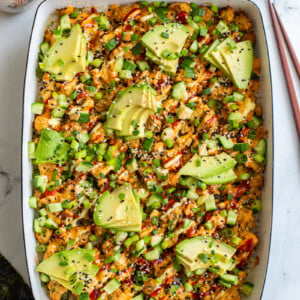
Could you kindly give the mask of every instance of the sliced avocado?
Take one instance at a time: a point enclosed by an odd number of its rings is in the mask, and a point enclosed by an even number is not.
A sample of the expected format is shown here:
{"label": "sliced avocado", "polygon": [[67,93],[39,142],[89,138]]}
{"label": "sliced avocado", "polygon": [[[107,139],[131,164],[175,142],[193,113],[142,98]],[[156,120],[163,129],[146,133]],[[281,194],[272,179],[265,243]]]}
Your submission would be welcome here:
{"label": "sliced avocado", "polygon": [[138,124],[138,116],[147,109],[146,109],[142,107],[135,107],[127,113],[125,119],[123,123],[123,129],[117,133],[121,136],[131,135],[135,128],[135,124]]}
{"label": "sliced avocado", "polygon": [[228,262],[236,252],[236,249],[225,243],[217,240],[213,240],[213,242],[210,246],[208,250],[209,253],[217,255],[223,262]]}
{"label": "sliced avocado", "polygon": [[215,62],[213,58],[212,58],[210,54],[214,48],[215,49],[220,43],[220,42],[217,38],[208,48],[204,53],[202,57],[209,63],[216,67],[218,67],[218,66]]}
{"label": "sliced avocado", "polygon": [[107,193],[100,198],[100,203],[95,207],[94,214],[94,218],[95,224],[107,228],[119,228],[137,226],[141,224],[140,206],[136,201],[130,184],[124,184],[124,185],[116,189],[111,193]]}
{"label": "sliced avocado", "polygon": [[69,144],[65,143],[63,137],[56,131],[45,128],[41,131],[41,136],[35,154],[35,164],[50,163],[54,163],[61,164],[65,162],[68,158],[67,153],[70,147]]}
{"label": "sliced avocado", "polygon": [[[89,270],[91,266],[94,259],[95,254],[95,250],[79,249],[63,251],[54,254],[49,257],[41,262],[36,269],[36,271],[65,280],[68,280],[71,274],[75,273],[73,272],[85,271]],[[67,262],[67,264],[61,264],[62,261]]]}
{"label": "sliced avocado", "polygon": [[[211,237],[201,237],[203,236],[195,238],[189,239],[187,239],[179,243],[176,247],[176,254],[182,256],[186,260],[191,262],[191,263],[196,261],[197,262],[199,254],[208,251],[209,245],[213,240]],[[197,249],[197,251],[194,250]]]}
{"label": "sliced avocado", "polygon": [[213,60],[214,61],[216,66],[226,75],[230,77],[229,69],[228,68],[226,64],[222,55],[221,56],[221,52],[225,47],[227,50],[228,46],[228,44],[231,40],[233,43],[233,39],[230,37],[229,37],[225,39],[217,46],[210,52],[210,56]]}
{"label": "sliced avocado", "polygon": [[183,257],[179,255],[178,257],[177,255],[178,262],[188,269],[189,270],[193,272],[194,271],[198,269],[207,269],[211,266],[210,265],[209,263],[206,264],[201,261],[201,259],[197,258],[197,260],[192,262],[190,262]]}
{"label": "sliced avocado", "polygon": [[248,85],[248,83],[251,77],[252,66],[253,62],[253,49],[251,41],[248,40],[237,43],[236,42],[237,48],[232,50],[228,47],[221,49],[220,53],[222,57],[225,62],[230,75],[235,85],[240,89],[245,89]]}
{"label": "sliced avocado", "polygon": [[159,57],[154,54],[149,50],[146,49],[146,57],[148,57],[151,61],[160,66],[161,70],[170,75],[173,76],[175,75],[178,67],[179,58],[172,60],[168,60],[161,57]]}
{"label": "sliced avocado", "polygon": [[[180,53],[190,32],[190,30],[185,26],[181,24],[177,23],[168,23],[168,24],[156,26],[145,34],[142,38],[142,42],[144,46],[150,50],[153,54],[159,57],[162,57],[162,53],[166,50],[176,53],[176,52]],[[168,34],[168,38],[164,38],[162,35],[164,32]]]}
{"label": "sliced avocado", "polygon": [[[95,277],[99,270],[99,267],[95,265],[90,265],[92,266],[88,269],[90,270],[83,271],[79,271],[74,273],[76,277],[76,281],[75,282],[71,284],[70,280],[65,280],[55,276],[50,276],[51,278],[52,279],[56,281],[68,289],[74,292],[74,289],[78,283],[81,283],[83,287],[83,291],[87,291],[85,290],[88,289],[89,286],[91,281]],[[86,285],[86,289],[85,287]]]}
{"label": "sliced avocado", "polygon": [[62,80],[71,81],[77,73],[84,72],[86,68],[86,54],[87,56],[86,46],[87,42],[85,37],[82,34],[81,43],[81,48],[80,52],[78,56],[78,61],[73,61],[63,66],[60,72],[55,76],[56,80]]}
{"label": "sliced avocado", "polygon": [[[157,26],[153,28],[144,35],[141,41],[146,48],[146,56],[155,63],[159,65],[163,71],[171,75],[175,75],[177,70],[179,58],[171,59],[167,59],[162,56],[165,50],[171,53],[180,53],[190,32],[190,30],[185,26],[181,24],[175,23],[168,23],[166,24]],[[162,37],[164,32],[169,38]]]}
{"label": "sliced avocado", "polygon": [[[233,269],[235,265],[235,262],[232,257],[236,251],[236,249],[225,243],[216,240],[211,237],[203,236],[198,236],[191,239],[186,239],[179,243],[176,247],[176,256],[179,262],[191,271],[199,269],[206,269],[212,266],[216,266],[220,268],[219,273],[222,274],[229,270]],[[218,260],[210,260],[214,255]],[[201,257],[203,254],[204,258]]]}
{"label": "sliced avocado", "polygon": [[180,169],[179,174],[182,175],[192,176],[201,179],[204,177],[208,177],[217,175],[226,171],[232,168],[236,165],[236,160],[224,152],[214,156],[200,156],[196,154],[193,156],[191,160]]}
{"label": "sliced avocado", "polygon": [[149,85],[144,84],[142,85],[137,85],[126,88],[114,101],[109,108],[108,115],[106,123],[106,127],[112,129],[119,130],[123,130],[123,123],[125,119],[128,112],[134,108],[139,107],[152,109],[156,113],[156,101],[155,97],[156,93]]}
{"label": "sliced avocado", "polygon": [[223,184],[230,182],[236,179],[237,177],[233,169],[230,169],[217,175],[212,176],[208,177],[201,177],[201,181],[208,185]]}
{"label": "sliced avocado", "polygon": [[45,55],[43,62],[39,65],[43,71],[49,72],[55,75],[57,80],[70,80],[79,72],[84,72],[86,65],[86,40],[82,33],[82,30],[79,24],[77,24],[72,27],[70,36],[67,38],[63,37],[58,39],[50,48]]}

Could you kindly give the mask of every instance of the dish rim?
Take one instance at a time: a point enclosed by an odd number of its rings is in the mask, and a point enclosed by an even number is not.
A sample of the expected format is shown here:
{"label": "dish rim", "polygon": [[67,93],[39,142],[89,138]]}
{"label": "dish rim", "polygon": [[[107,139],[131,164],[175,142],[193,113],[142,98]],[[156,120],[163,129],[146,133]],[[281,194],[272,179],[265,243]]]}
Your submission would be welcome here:
{"label": "dish rim", "polygon": [[[274,148],[274,106],[273,79],[272,75],[270,58],[270,54],[267,36],[266,32],[266,28],[261,10],[261,8],[252,0],[243,0],[256,7],[260,17],[262,25],[264,40],[266,45],[266,49],[268,60],[268,67],[269,71],[268,78],[270,82],[270,89],[271,111],[272,122],[271,126],[272,140],[272,161],[267,163],[270,164],[271,162],[271,175],[272,173],[271,182],[272,186],[271,191],[271,202],[270,225],[268,248],[268,250],[264,272],[264,277],[263,282],[260,293],[259,300],[262,300],[264,293],[265,289],[268,270],[269,266],[271,245],[272,241],[273,221],[274,195],[274,159],[275,155]],[[29,56],[32,44],[32,40],[34,29],[39,11],[43,4],[51,0],[43,0],[38,5],[35,12],[28,44],[25,68],[23,88],[22,103],[22,121],[21,132],[22,130],[21,139],[21,195],[22,225],[23,245],[25,257],[26,271],[29,281],[30,287],[32,287],[32,280],[29,273],[28,256],[27,258],[26,243],[27,245],[25,230],[24,205],[28,205],[24,203],[23,182],[23,174],[24,152],[24,146],[27,142],[24,137],[24,113],[25,97],[27,74],[28,70]],[[177,2],[185,2],[189,3],[193,1],[186,0],[176,1]],[[207,5],[210,1],[208,0],[203,3],[203,5]]]}

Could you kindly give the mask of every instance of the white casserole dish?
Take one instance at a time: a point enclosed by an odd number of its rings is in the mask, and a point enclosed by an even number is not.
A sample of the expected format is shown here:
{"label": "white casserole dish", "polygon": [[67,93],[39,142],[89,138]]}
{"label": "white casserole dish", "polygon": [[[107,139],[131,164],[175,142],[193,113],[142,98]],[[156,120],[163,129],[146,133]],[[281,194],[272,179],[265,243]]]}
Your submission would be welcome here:
{"label": "white casserole dish", "polygon": [[[37,10],[33,26],[28,55],[27,65],[24,88],[23,117],[22,165],[22,196],[23,224],[26,256],[29,276],[34,297],[38,300],[42,300],[49,299],[46,292],[41,285],[39,275],[35,270],[38,260],[35,249],[37,245],[32,227],[34,212],[29,206],[27,201],[32,194],[32,166],[27,154],[27,143],[31,140],[33,116],[31,113],[31,103],[35,102],[38,92],[37,81],[35,73],[39,49],[39,45],[42,41],[43,37],[43,33],[49,20],[50,15],[58,8],[69,5],[80,7],[94,6],[105,9],[105,5],[134,3],[137,0],[126,0],[122,1],[114,0],[45,0],[40,5]],[[258,218],[258,234],[260,242],[254,255],[258,255],[260,259],[258,266],[249,273],[249,280],[254,283],[255,288],[251,296],[246,298],[249,300],[255,300],[262,299],[264,285],[267,268],[269,253],[272,219],[273,181],[273,116],[271,79],[268,50],[262,15],[258,6],[249,0],[218,0],[205,2],[196,0],[190,2],[196,2],[205,5],[215,4],[219,6],[225,6],[229,5],[236,10],[241,9],[248,15],[253,22],[257,40],[255,48],[255,55],[261,58],[262,71],[261,76],[261,86],[259,98],[264,112],[264,124],[268,132],[268,153],[267,155],[268,163],[265,174],[265,184],[262,197],[263,208]],[[170,0],[166,2],[182,2],[185,0]]]}

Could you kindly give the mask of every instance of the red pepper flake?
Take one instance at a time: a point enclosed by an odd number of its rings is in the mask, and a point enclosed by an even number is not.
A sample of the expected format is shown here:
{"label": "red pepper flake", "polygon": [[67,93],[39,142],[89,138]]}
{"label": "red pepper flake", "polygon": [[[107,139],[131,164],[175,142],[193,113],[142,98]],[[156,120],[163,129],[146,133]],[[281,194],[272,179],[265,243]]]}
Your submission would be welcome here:
{"label": "red pepper flake", "polygon": [[178,13],[176,17],[176,21],[181,23],[183,24],[187,24],[188,15],[187,12],[183,11],[182,11]]}
{"label": "red pepper flake", "polygon": [[95,7],[92,7],[91,10],[92,13],[97,13],[97,11]]}

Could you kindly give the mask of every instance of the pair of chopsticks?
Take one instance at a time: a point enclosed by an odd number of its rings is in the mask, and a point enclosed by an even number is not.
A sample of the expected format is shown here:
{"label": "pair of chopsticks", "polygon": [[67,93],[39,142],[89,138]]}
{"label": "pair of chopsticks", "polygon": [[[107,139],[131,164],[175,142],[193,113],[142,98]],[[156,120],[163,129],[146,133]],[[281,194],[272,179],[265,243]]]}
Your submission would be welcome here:
{"label": "pair of chopsticks", "polygon": [[299,140],[300,138],[300,113],[296,93],[292,79],[291,73],[288,64],[287,60],[287,56],[284,47],[284,40],[291,56],[295,68],[297,72],[299,79],[300,77],[300,65],[285,29],[274,4],[272,4],[270,0],[268,0],[269,4],[269,7],[276,36],[280,53],[282,63],[284,71],[291,103],[296,124]]}

